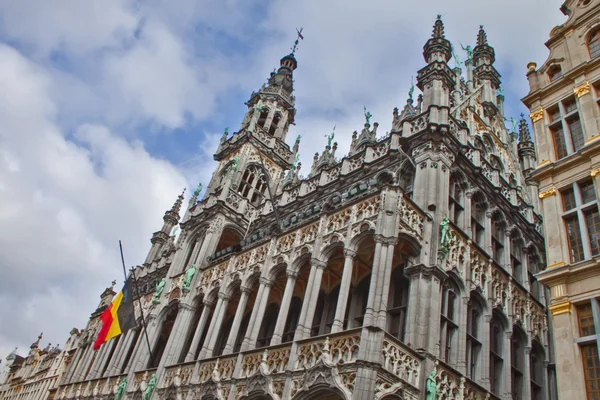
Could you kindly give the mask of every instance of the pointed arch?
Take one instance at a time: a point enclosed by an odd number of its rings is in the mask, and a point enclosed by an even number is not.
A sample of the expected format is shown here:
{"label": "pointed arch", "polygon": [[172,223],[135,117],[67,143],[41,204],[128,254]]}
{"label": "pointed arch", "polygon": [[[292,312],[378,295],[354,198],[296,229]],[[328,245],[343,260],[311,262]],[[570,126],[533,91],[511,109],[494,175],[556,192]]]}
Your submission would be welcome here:
{"label": "pointed arch", "polygon": [[270,180],[268,172],[258,164],[252,163],[247,166],[242,175],[238,188],[238,194],[247,199],[255,206],[260,205],[264,200],[267,190],[267,186]]}

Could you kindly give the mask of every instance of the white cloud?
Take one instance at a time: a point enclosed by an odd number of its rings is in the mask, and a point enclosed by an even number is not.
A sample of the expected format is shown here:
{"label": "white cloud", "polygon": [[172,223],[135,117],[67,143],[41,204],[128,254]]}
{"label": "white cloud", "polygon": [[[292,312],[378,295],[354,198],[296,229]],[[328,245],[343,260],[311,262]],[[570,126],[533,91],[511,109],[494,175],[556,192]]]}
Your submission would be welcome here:
{"label": "white cloud", "polygon": [[50,77],[12,48],[2,45],[0,49],[0,89],[4,95],[0,98],[0,141],[3,151],[0,160],[0,202],[3,206],[0,215],[0,302],[3,306],[0,313],[0,352],[5,355],[16,343],[22,348],[35,338],[32,332],[45,330],[47,340],[56,343],[63,340],[72,326],[81,327],[97,305],[98,296],[112,279],[120,280],[121,270],[117,244],[119,239],[123,239],[128,258],[133,264],[143,260],[151,233],[160,228],[162,212],[169,208],[187,182],[178,170],[165,161],[151,157],[139,142],[130,143],[117,136],[104,126],[83,125],[76,131],[75,141],[67,139],[54,120],[55,110],[49,98]]}

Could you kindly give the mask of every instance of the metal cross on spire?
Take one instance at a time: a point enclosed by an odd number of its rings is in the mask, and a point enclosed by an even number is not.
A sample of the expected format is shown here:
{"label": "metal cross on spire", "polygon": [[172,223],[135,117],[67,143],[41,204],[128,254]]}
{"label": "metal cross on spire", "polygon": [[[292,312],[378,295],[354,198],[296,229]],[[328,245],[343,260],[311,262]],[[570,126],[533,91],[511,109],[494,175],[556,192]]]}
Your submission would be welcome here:
{"label": "metal cross on spire", "polygon": [[302,34],[303,28],[299,28],[301,29],[296,28],[297,33],[297,37],[292,48],[292,50],[291,54],[294,55],[296,50],[299,43],[299,39],[303,40],[304,38]]}

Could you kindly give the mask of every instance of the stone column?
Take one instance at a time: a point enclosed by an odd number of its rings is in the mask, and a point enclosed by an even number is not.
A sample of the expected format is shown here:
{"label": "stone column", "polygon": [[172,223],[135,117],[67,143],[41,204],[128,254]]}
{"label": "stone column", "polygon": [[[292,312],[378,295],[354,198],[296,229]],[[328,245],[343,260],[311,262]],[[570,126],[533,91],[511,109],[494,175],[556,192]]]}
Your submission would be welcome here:
{"label": "stone column", "polygon": [[[512,231],[507,228],[505,231],[505,235],[504,252],[503,257],[504,255],[504,260],[502,260],[504,263],[504,268],[512,277],[514,273],[512,266],[511,254],[512,250],[512,244],[511,235]],[[522,283],[522,276],[515,277],[518,282]]]}
{"label": "stone column", "polygon": [[[139,337],[136,344],[134,351],[127,365],[129,377],[128,378],[128,382],[132,382],[134,372],[146,369],[146,366],[150,356],[144,330],[142,326]],[[146,319],[146,330],[148,334],[148,339],[150,342],[150,348],[154,350],[154,344],[157,339],[157,331],[160,327],[156,318],[156,316],[151,316],[151,319]]]}
{"label": "stone column", "polygon": [[222,327],[222,324],[230,297],[224,293],[220,292],[218,295],[219,298],[214,315],[209,328],[209,333],[201,352],[200,359],[204,358],[211,357]]}
{"label": "stone column", "polygon": [[463,214],[463,230],[467,233],[468,237],[473,238],[472,226],[471,222],[472,216],[472,200],[473,192],[471,191],[466,192],[464,197],[465,201]]}
{"label": "stone column", "polygon": [[508,400],[512,400],[512,388],[511,365],[511,350],[512,330],[505,331],[505,336],[503,344],[503,363],[502,398]]}
{"label": "stone column", "polygon": [[93,344],[90,342],[87,346],[79,364],[77,369],[74,374],[72,381],[78,381],[83,379],[83,375],[85,374],[89,361],[90,355],[91,354],[93,350],[92,351]]}
{"label": "stone column", "polygon": [[[127,371],[125,369],[126,366],[125,363],[129,364],[129,360],[133,357],[136,346],[143,334],[142,332],[131,331],[131,332],[128,336],[126,344],[123,349],[117,361],[114,366],[113,370],[112,375],[117,375]],[[127,359],[127,355],[131,348],[132,353],[128,361]],[[139,329],[141,330],[141,326]]]}
{"label": "stone column", "polygon": [[467,371],[466,360],[466,349],[468,314],[468,305],[470,298],[468,297],[462,297],[462,302],[461,306],[458,311],[458,319],[457,346],[457,353],[455,358],[456,362],[455,368],[465,376]]}
{"label": "stone column", "polygon": [[286,272],[288,277],[277,319],[270,345],[273,346],[281,343],[283,333],[289,312],[289,309],[295,286],[296,281],[298,277],[298,272],[293,271],[288,269]]}
{"label": "stone column", "polygon": [[260,278],[260,283],[263,288],[261,297],[256,297],[254,308],[249,323],[244,342],[244,350],[252,349],[256,346],[256,342],[260,331],[270,292],[270,290],[274,284],[274,280],[263,277]]}
{"label": "stone column", "polygon": [[294,340],[299,340],[308,337],[310,337],[314,315],[320,289],[323,272],[327,264],[328,263],[313,258],[311,261],[311,271],[309,281],[310,282],[312,277],[312,283],[310,287],[307,286],[301,314],[296,334]]}
{"label": "stone column", "polygon": [[526,346],[524,350],[523,371],[523,387],[522,398],[527,399],[531,399],[531,364],[530,362],[531,346]]}
{"label": "stone column", "polygon": [[193,320],[195,315],[196,308],[184,303],[180,303],[178,314],[164,351],[162,359],[159,362],[158,368],[161,369],[167,366],[172,365],[177,363],[179,359],[185,343],[187,335],[190,331],[189,327]]}
{"label": "stone column", "polygon": [[123,337],[119,341],[115,350],[110,360],[107,368],[102,377],[107,377],[114,374],[113,370],[115,366],[122,357],[124,357],[123,353],[125,353],[128,348],[127,344],[130,342],[133,331],[134,330],[130,330],[123,334]]}
{"label": "stone column", "polygon": [[193,361],[198,350],[199,344],[211,311],[215,304],[215,301],[206,299],[203,303],[204,307],[191,343],[190,348],[185,358],[185,362]]}
{"label": "stone column", "polygon": [[382,262],[384,262],[384,266],[382,276],[382,281],[381,292],[379,296],[379,301],[376,302],[379,304],[377,326],[384,330],[386,329],[387,313],[387,305],[389,298],[389,294],[393,260],[395,244],[396,244],[396,240],[392,238],[388,238],[387,243],[387,256],[385,260],[382,257]]}
{"label": "stone column", "polygon": [[363,321],[363,326],[368,325],[372,325],[375,321],[374,319],[377,313],[375,309],[375,299],[379,276],[378,274],[379,270],[380,260],[385,257],[384,251],[382,247],[383,239],[380,235],[375,235],[375,245],[374,257],[370,280],[367,304]]}
{"label": "stone column", "polygon": [[225,347],[223,351],[223,355],[232,354],[240,328],[240,327],[251,291],[251,289],[246,287],[240,287],[241,294],[233,321]]}
{"label": "stone column", "polygon": [[117,343],[121,341],[121,337],[117,338],[113,338],[107,343],[101,346],[100,351],[95,360],[92,368],[90,372],[90,379],[94,379],[99,378],[106,361],[112,350]]}
{"label": "stone column", "polygon": [[490,336],[490,326],[492,318],[492,313],[484,315],[480,323],[480,331],[477,339],[481,342],[481,348],[477,359],[477,363],[475,375],[472,379],[487,390],[491,390],[491,386],[490,371],[489,367],[490,363],[490,353],[491,349]]}
{"label": "stone column", "polygon": [[331,332],[332,334],[344,330],[344,321],[351,284],[354,260],[356,256],[356,252],[349,249],[344,249],[344,253],[345,259],[342,277],[341,280],[336,309]]}

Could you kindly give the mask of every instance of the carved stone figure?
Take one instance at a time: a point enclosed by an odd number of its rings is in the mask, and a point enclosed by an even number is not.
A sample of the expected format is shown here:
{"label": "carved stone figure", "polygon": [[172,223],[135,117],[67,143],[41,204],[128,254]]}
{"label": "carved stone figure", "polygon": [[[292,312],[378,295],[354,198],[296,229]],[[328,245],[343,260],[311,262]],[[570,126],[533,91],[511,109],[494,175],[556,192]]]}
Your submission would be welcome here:
{"label": "carved stone figure", "polygon": [[371,113],[367,111],[366,106],[364,106],[364,113],[367,125],[370,125],[370,119],[372,116],[372,114]]}
{"label": "carved stone figure", "polygon": [[189,269],[188,268],[185,272],[185,280],[183,284],[183,290],[185,291],[189,291],[192,279],[196,272],[196,265],[192,264]]}
{"label": "carved stone figure", "polygon": [[437,390],[436,377],[436,373],[435,368],[430,375],[428,377],[426,383],[426,400],[437,400]]}
{"label": "carved stone figure", "polygon": [[122,396],[125,391],[127,384],[127,379],[128,378],[124,377],[121,382],[118,386],[116,390],[115,396],[115,400],[120,400]]}
{"label": "carved stone figure", "polygon": [[441,246],[446,247],[449,243],[450,238],[449,235],[449,223],[450,221],[448,217],[444,217],[441,222],[440,225],[440,242]]}
{"label": "carved stone figure", "polygon": [[466,46],[466,47],[461,44],[461,46],[467,53],[467,62],[472,62],[473,58],[473,54],[474,52],[473,48],[469,45]]}
{"label": "carved stone figure", "polygon": [[202,183],[199,183],[193,194],[195,198],[196,197],[197,198],[202,190]]}
{"label": "carved stone figure", "polygon": [[153,303],[159,303],[160,301],[160,296],[162,293],[164,289],[166,283],[165,278],[162,278],[160,282],[157,284],[155,292],[153,299],[152,298]]}
{"label": "carved stone figure", "polygon": [[149,400],[151,397],[154,389],[156,385],[156,375],[157,374],[153,373],[150,380],[148,383],[143,395],[143,400]]}

